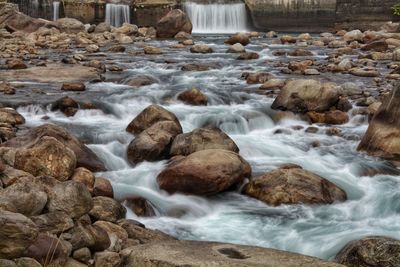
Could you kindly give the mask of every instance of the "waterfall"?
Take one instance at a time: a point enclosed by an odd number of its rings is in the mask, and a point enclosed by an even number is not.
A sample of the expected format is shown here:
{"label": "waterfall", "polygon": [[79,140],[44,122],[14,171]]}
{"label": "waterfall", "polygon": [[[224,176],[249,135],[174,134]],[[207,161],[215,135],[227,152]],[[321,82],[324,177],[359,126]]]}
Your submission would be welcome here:
{"label": "waterfall", "polygon": [[53,2],[53,21],[55,21],[59,19],[59,12],[60,2]]}
{"label": "waterfall", "polygon": [[232,33],[246,31],[247,17],[246,7],[244,3],[209,3],[211,4],[203,3],[189,2],[184,2],[184,8],[191,20],[193,25],[193,33]]}
{"label": "waterfall", "polygon": [[129,5],[115,4],[106,4],[106,15],[105,22],[106,22],[113,26],[118,27],[122,26],[122,24],[126,22],[130,24],[130,9]]}

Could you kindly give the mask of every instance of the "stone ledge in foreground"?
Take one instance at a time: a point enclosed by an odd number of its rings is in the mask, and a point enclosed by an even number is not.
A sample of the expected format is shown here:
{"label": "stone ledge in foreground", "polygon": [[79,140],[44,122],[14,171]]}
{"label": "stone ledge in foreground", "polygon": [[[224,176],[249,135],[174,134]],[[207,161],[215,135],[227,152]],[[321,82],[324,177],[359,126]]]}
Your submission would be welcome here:
{"label": "stone ledge in foreground", "polygon": [[222,243],[195,241],[170,241],[159,243],[152,243],[127,249],[122,253],[128,256],[124,266],[159,267],[159,266],[168,267],[182,266],[189,267],[209,267],[228,266],[243,267],[241,266],[290,267],[304,266],[311,267],[339,267],[343,265],[299,254],[271,249],[250,246],[246,246]]}

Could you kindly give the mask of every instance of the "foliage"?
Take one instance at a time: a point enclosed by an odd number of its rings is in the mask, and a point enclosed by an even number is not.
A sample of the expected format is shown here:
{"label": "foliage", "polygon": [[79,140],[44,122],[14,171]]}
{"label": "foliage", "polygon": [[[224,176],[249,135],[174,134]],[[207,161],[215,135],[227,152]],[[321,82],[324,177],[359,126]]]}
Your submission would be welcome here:
{"label": "foliage", "polygon": [[394,16],[395,15],[400,16],[400,3],[399,3],[397,4],[395,4],[392,8]]}

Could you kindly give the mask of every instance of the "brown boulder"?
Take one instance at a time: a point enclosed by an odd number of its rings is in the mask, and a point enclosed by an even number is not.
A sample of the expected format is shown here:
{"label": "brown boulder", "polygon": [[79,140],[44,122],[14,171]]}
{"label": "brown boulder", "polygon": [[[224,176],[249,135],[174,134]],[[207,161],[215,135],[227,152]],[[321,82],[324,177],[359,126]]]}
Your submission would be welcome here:
{"label": "brown boulder", "polygon": [[25,251],[35,240],[38,234],[38,229],[36,225],[28,218],[21,214],[0,210],[0,241],[0,258],[11,259],[23,256]]}
{"label": "brown boulder", "polygon": [[189,18],[183,11],[178,9],[174,9],[169,12],[162,18],[158,22],[156,27],[157,31],[157,37],[162,38],[173,38],[177,33],[181,32],[185,32],[191,34],[192,30],[192,24]]}
{"label": "brown boulder", "polygon": [[14,126],[17,125],[26,123],[25,122],[25,118],[14,109],[12,108],[0,108],[0,123],[10,124]]}
{"label": "brown boulder", "polygon": [[362,47],[362,50],[373,51],[380,52],[384,52],[389,49],[387,48],[389,47],[385,40],[377,40],[379,41],[374,41],[367,44]]}
{"label": "brown boulder", "polygon": [[238,33],[233,35],[224,41],[226,44],[233,45],[237,43],[239,43],[244,46],[248,45],[250,43],[250,39],[248,35],[243,33]]}
{"label": "brown boulder", "polygon": [[127,199],[125,203],[128,208],[134,212],[137,216],[150,217],[155,216],[156,214],[153,208],[150,203],[150,202],[143,198],[139,197],[135,198]]}
{"label": "brown boulder", "polygon": [[162,54],[162,50],[160,48],[151,46],[147,46],[145,47],[144,48],[144,52],[145,54],[156,55]]}
{"label": "brown boulder", "polygon": [[20,147],[7,147],[8,142],[13,142],[17,137],[1,145],[5,147],[0,148],[0,156],[6,161],[8,165],[12,166],[17,169],[30,173],[35,176],[44,175],[49,175],[61,181],[67,180],[72,174],[76,165],[76,158],[74,152],[60,142],[55,138],[47,136],[42,136]]}
{"label": "brown boulder", "polygon": [[9,69],[17,70],[20,69],[26,69],[27,67],[23,60],[15,58],[16,59],[10,59],[6,61],[7,67]]}
{"label": "brown boulder", "polygon": [[321,112],[329,110],[329,108],[333,106],[338,102],[340,94],[339,88],[333,83],[324,83],[314,80],[293,80],[287,82],[285,86],[280,90],[279,94],[273,103],[271,107],[275,109],[287,110],[295,112],[301,112],[314,111]]}
{"label": "brown boulder", "polygon": [[251,167],[241,156],[231,151],[219,149],[209,149],[195,152],[185,157],[180,156],[173,158],[166,168],[157,176],[157,181],[161,189],[165,190],[171,193],[178,192],[199,195],[209,195],[224,191],[235,185],[239,184],[246,178],[250,177],[251,173]]}
{"label": "brown boulder", "polygon": [[400,266],[400,241],[392,238],[380,236],[373,236],[369,237],[365,237],[359,240],[349,242],[335,257],[335,261],[349,267],[389,267]]}
{"label": "brown boulder", "polygon": [[178,135],[174,140],[171,146],[170,152],[171,156],[175,156],[179,155],[186,156],[195,152],[203,150],[212,149],[220,149],[229,150],[239,154],[239,149],[233,140],[226,134],[218,128],[198,128],[191,132]]}
{"label": "brown boulder", "polygon": [[205,44],[197,44],[193,45],[190,49],[190,52],[193,53],[200,53],[205,54],[214,52],[213,51],[213,49],[207,45]]}
{"label": "brown boulder", "polygon": [[60,110],[65,115],[68,117],[72,117],[73,116],[77,113],[79,108],[79,104],[73,99],[68,96],[65,96],[59,99],[54,102],[51,108],[52,111]]}
{"label": "brown boulder", "polygon": [[26,15],[18,11],[18,6],[11,4],[5,4],[0,12],[0,28],[4,28],[11,32],[23,31],[29,33],[34,32],[42,27],[54,27],[55,25],[54,23],[43,19],[36,19]]}
{"label": "brown boulder", "polygon": [[76,19],[72,18],[60,18],[62,19],[58,19],[56,22],[57,27],[59,28],[61,32],[72,33],[76,33],[83,32],[85,29],[85,27],[83,23]]}
{"label": "brown boulder", "polygon": [[288,67],[289,70],[302,72],[302,73],[311,66],[313,65],[313,61],[311,60],[305,60],[303,61],[293,61],[289,62]]}
{"label": "brown boulder", "polygon": [[119,267],[121,263],[121,259],[118,253],[114,252],[106,251],[102,252],[99,252],[95,253],[94,258],[95,263],[95,267]]}
{"label": "brown boulder", "polygon": [[24,254],[28,257],[33,258],[44,266],[63,266],[66,262],[70,254],[72,249],[71,244],[61,239],[58,239],[55,235],[54,237],[46,234],[40,233],[34,243],[28,247]]}
{"label": "brown boulder", "polygon": [[173,237],[162,232],[158,230],[147,229],[140,225],[138,225],[136,221],[125,219],[121,219],[123,220],[118,221],[118,225],[125,229],[127,233],[129,238],[132,239],[139,240],[140,244],[144,244],[152,242],[156,242],[167,241],[175,240],[177,239]]}
{"label": "brown boulder", "polygon": [[[66,131],[64,128],[54,125],[46,124],[38,127],[33,128],[23,135],[19,136],[0,145],[0,147],[5,147],[16,148],[23,147],[32,143],[36,142],[35,140],[42,138],[40,137],[49,136],[55,138],[75,153],[77,161],[77,167],[84,167],[94,172],[105,171],[106,169],[104,165],[94,153],[74,136]],[[1,116],[1,110],[0,113]]]}
{"label": "brown boulder", "polygon": [[95,220],[101,220],[105,221],[116,222],[120,219],[124,218],[126,214],[126,208],[123,206],[117,201],[111,198],[105,197],[100,197],[102,196],[98,197],[94,197],[93,200],[93,208],[90,210],[89,215]]}
{"label": "brown boulder", "polygon": [[183,92],[178,95],[178,100],[180,100],[185,103],[191,105],[207,105],[208,99],[208,97],[199,90],[195,88],[193,88]]}
{"label": "brown boulder", "polygon": [[86,186],[80,183],[73,181],[66,181],[58,184],[53,187],[49,194],[49,200],[47,206],[49,212],[62,211],[68,214],[72,218],[78,218],[88,213],[92,209],[93,205],[92,199],[91,195]]}
{"label": "brown boulder", "polygon": [[44,188],[40,186],[36,183],[28,179],[20,180],[4,189],[5,190],[0,190],[0,208],[14,212],[16,212],[29,216],[41,214],[41,213],[45,206],[48,198]]}
{"label": "brown boulder", "polygon": [[85,91],[86,87],[85,84],[81,83],[63,83],[61,90],[66,91],[75,91],[73,92]]}
{"label": "brown boulder", "polygon": [[30,218],[38,227],[40,231],[41,232],[45,232],[53,234],[59,234],[70,229],[74,226],[74,224],[73,220],[69,217],[67,213],[60,211],[56,211],[54,212],[49,212],[41,215],[35,216],[30,217]]}
{"label": "brown boulder", "polygon": [[157,79],[149,75],[138,75],[136,76],[127,78],[124,82],[124,84],[135,87],[140,87],[149,85],[160,82]]}
{"label": "brown boulder", "polygon": [[82,184],[86,185],[86,186],[91,193],[93,190],[94,185],[95,181],[95,177],[93,173],[87,169],[82,167],[76,168],[71,178],[71,180],[82,183]]}
{"label": "brown boulder", "polygon": [[173,113],[158,105],[153,104],[146,108],[133,119],[127,127],[125,131],[135,134],[139,134],[144,130],[150,127],[154,124],[161,121],[172,121],[181,127],[179,122],[177,118]]}
{"label": "brown boulder", "polygon": [[348,114],[342,111],[338,110],[331,110],[333,111],[328,111],[324,113],[314,112],[316,111],[307,112],[306,114],[313,124],[314,123],[337,124],[343,124],[348,122],[349,118]]}
{"label": "brown boulder", "polygon": [[128,234],[125,230],[125,229],[118,225],[110,222],[104,221],[98,221],[93,224],[93,226],[97,226],[104,230],[107,234],[111,242],[110,246],[109,246],[108,250],[111,251],[119,252],[122,248],[123,243],[125,243],[128,239]]}
{"label": "brown boulder", "polygon": [[128,145],[127,155],[128,159],[131,164],[136,164],[143,161],[156,161],[168,158],[170,146],[173,140],[178,134],[182,133],[182,129],[180,125],[173,121],[159,121],[143,131]]}
{"label": "brown boulder", "polygon": [[[39,262],[32,258],[26,257],[20,257],[22,258],[15,259],[16,267],[42,267],[42,266]],[[0,266],[2,266],[0,262]]]}
{"label": "brown boulder", "polygon": [[252,60],[259,59],[259,54],[255,52],[243,52],[245,53],[241,53],[237,58],[239,60]]}
{"label": "brown boulder", "polygon": [[386,97],[373,117],[365,134],[358,147],[358,150],[365,151],[370,155],[392,159],[397,159],[400,154],[400,134],[399,130],[400,124],[400,84],[397,84],[393,89],[390,94]]}
{"label": "brown boulder", "polygon": [[283,204],[330,204],[337,201],[343,201],[347,199],[346,193],[339,187],[325,179],[315,174],[305,170],[298,166],[288,166],[267,173],[261,176],[254,178],[244,187],[243,192],[244,194],[264,202],[269,205],[276,206]]}
{"label": "brown boulder", "polygon": [[93,190],[93,196],[101,196],[113,198],[114,194],[113,193],[113,188],[109,180],[105,178],[101,177],[96,177],[95,180]]}

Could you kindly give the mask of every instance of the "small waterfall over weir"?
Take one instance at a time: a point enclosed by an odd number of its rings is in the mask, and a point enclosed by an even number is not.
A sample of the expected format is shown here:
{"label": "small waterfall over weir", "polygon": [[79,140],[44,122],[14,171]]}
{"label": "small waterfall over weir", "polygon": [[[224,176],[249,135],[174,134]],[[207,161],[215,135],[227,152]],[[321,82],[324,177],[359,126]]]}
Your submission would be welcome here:
{"label": "small waterfall over weir", "polygon": [[208,3],[188,1],[184,3],[184,8],[191,20],[193,25],[193,33],[229,33],[242,32],[247,30],[247,16],[246,7],[243,2],[226,2]]}
{"label": "small waterfall over weir", "polygon": [[126,22],[130,24],[130,9],[129,5],[117,4],[112,4],[108,3],[107,5],[106,3],[106,13],[105,22],[106,22],[113,26],[118,27],[122,26],[122,24]]}
{"label": "small waterfall over weir", "polygon": [[59,19],[60,7],[60,2],[56,1],[57,2],[53,2],[53,21],[55,21]]}

